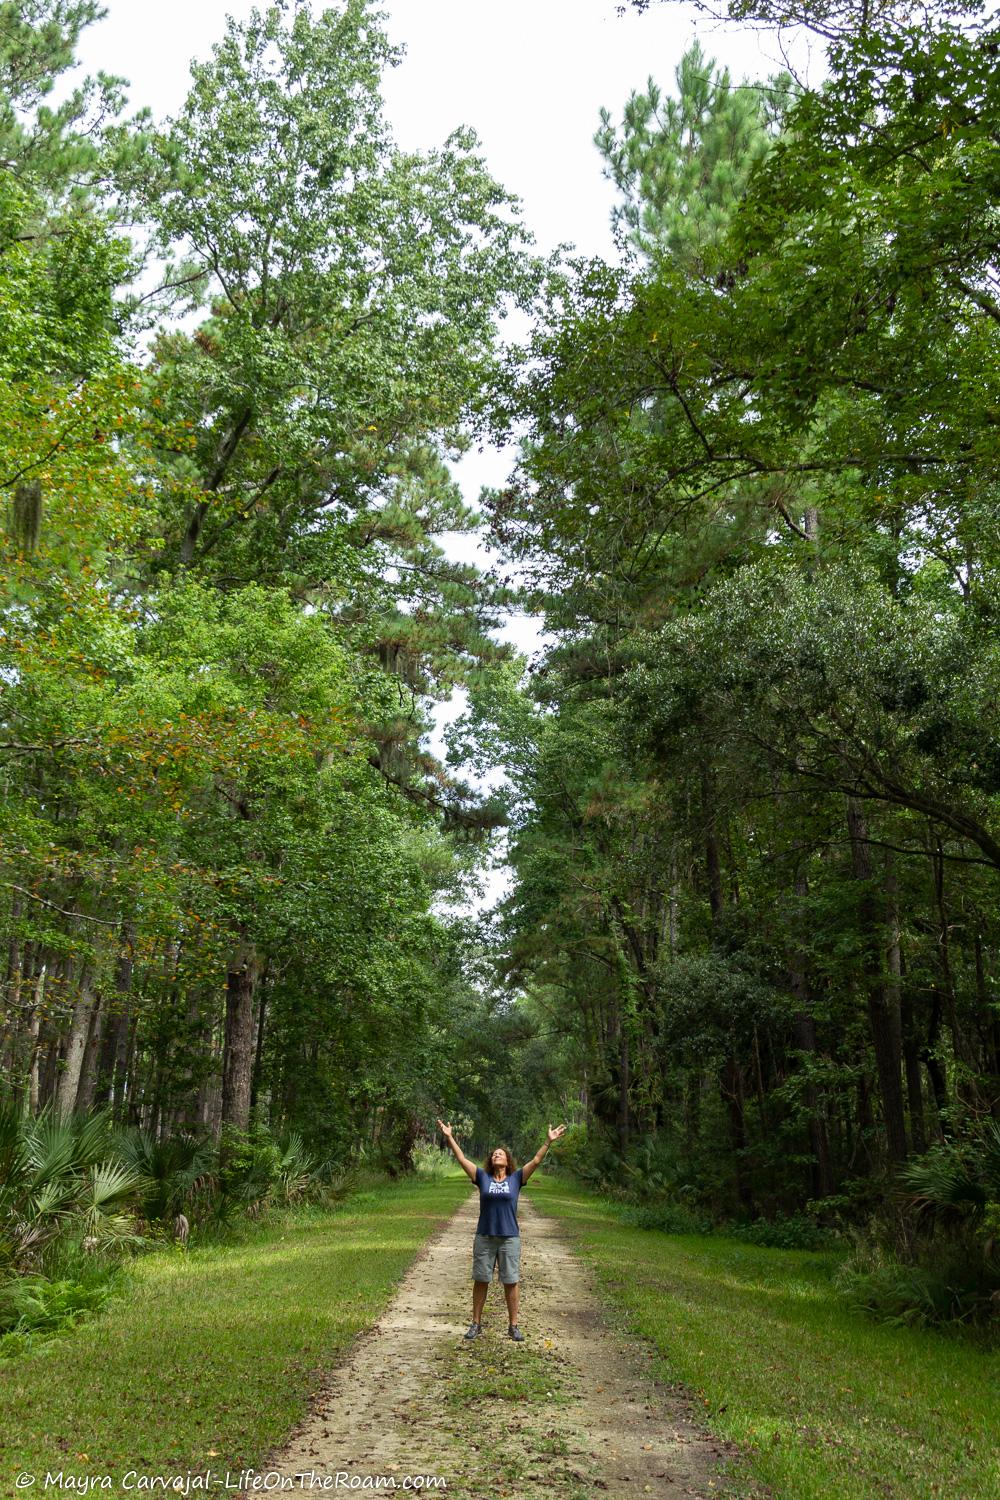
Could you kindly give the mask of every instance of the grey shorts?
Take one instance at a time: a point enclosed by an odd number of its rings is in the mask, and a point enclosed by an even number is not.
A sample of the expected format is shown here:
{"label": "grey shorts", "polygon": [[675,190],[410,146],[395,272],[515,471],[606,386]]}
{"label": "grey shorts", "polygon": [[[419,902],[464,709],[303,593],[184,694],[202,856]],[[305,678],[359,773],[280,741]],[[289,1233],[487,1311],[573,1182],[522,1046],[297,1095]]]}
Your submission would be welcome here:
{"label": "grey shorts", "polygon": [[520,1236],[489,1236],[476,1233],[474,1240],[472,1280],[482,1282],[492,1281],[494,1265],[498,1267],[500,1281],[506,1285],[520,1282]]}

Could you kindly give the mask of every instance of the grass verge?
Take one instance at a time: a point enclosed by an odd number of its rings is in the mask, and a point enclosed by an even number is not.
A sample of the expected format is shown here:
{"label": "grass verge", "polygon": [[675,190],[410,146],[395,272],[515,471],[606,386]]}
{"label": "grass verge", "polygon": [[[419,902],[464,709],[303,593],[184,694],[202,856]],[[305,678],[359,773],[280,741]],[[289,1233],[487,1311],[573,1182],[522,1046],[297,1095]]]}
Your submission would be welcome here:
{"label": "grass verge", "polygon": [[538,1209],[566,1221],[607,1302],[623,1316],[630,1332],[649,1340],[657,1352],[648,1367],[656,1378],[681,1383],[698,1395],[707,1427],[742,1446],[748,1457],[736,1480],[747,1493],[761,1493],[761,1481],[783,1500],[959,1500],[1000,1500],[1000,1354],[984,1352],[952,1335],[872,1323],[843,1306],[832,1289],[835,1255],[760,1248],[718,1236],[678,1236],[622,1225],[613,1207],[573,1184],[540,1174],[531,1185]]}
{"label": "grass verge", "polygon": [[464,1177],[428,1182],[424,1179],[354,1195],[335,1209],[304,1209],[289,1213],[275,1226],[254,1226],[241,1244],[163,1251],[136,1263],[130,1295],[113,1303],[105,1313],[35,1353],[0,1366],[0,1494],[14,1494],[15,1475],[34,1472],[40,1490],[47,1472],[120,1477],[131,1468],[145,1474],[239,1471],[258,1463],[301,1416],[322,1368],[380,1313],[415,1254],[468,1192]]}

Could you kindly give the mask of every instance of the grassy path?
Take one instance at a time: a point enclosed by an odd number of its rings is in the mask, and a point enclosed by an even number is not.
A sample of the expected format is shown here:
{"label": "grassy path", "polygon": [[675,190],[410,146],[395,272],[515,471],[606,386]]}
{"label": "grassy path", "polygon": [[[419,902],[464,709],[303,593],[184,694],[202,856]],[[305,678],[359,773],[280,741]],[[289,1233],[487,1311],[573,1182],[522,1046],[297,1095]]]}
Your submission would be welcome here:
{"label": "grassy path", "polygon": [[318,1376],[383,1309],[414,1256],[466,1194],[465,1178],[417,1182],[354,1196],[341,1210],[300,1212],[282,1229],[252,1230],[245,1244],[154,1255],[136,1264],[134,1289],[99,1317],[36,1354],[0,1366],[0,1496],[15,1495],[15,1475],[35,1472],[40,1494],[45,1471],[115,1477],[133,1468],[151,1474],[238,1470],[254,1464],[300,1419]]}
{"label": "grassy path", "polygon": [[649,1340],[660,1357],[649,1363],[664,1379],[682,1382],[697,1395],[710,1428],[748,1451],[747,1488],[753,1475],[783,1500],[1000,1500],[1000,1353],[985,1354],[947,1335],[874,1324],[842,1307],[831,1292],[832,1257],[763,1249],[716,1237],[678,1237],[622,1226],[607,1205],[555,1178],[540,1178],[532,1185],[534,1201],[573,1233],[575,1243],[595,1271],[602,1294],[633,1331]]}

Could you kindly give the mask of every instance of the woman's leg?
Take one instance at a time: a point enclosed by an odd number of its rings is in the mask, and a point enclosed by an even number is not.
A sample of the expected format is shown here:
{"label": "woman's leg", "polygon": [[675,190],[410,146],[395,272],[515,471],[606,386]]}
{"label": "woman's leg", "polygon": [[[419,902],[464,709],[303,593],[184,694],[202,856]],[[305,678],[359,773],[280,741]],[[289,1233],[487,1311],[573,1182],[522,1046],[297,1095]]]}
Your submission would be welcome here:
{"label": "woman's leg", "polygon": [[473,1284],[473,1311],[472,1318],[474,1323],[481,1323],[487,1295],[489,1282],[476,1280]]}
{"label": "woman's leg", "polygon": [[504,1292],[508,1311],[509,1323],[512,1327],[518,1323],[519,1313],[519,1283],[504,1284]]}

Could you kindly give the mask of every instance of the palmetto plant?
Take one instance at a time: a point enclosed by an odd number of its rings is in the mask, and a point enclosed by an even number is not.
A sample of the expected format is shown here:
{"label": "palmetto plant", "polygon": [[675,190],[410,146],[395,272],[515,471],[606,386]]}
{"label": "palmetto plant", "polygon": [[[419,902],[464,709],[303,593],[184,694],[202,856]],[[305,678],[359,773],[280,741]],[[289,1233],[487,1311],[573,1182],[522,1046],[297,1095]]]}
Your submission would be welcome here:
{"label": "palmetto plant", "polygon": [[36,1119],[22,1119],[10,1105],[0,1106],[0,1265],[16,1271],[33,1264],[45,1246],[64,1235],[76,1234],[108,1247],[138,1242],[128,1210],[143,1187],[143,1174],[119,1159],[110,1139],[110,1119],[106,1113],[61,1121],[48,1111]]}
{"label": "palmetto plant", "polygon": [[278,1166],[277,1179],[283,1201],[290,1203],[302,1197],[313,1183],[317,1171],[318,1163],[306,1150],[301,1136],[292,1130],[283,1141],[279,1141],[280,1160]]}
{"label": "palmetto plant", "polygon": [[942,1220],[961,1220],[976,1226],[986,1222],[992,1208],[1000,1202],[1000,1121],[989,1120],[978,1139],[959,1144],[946,1142],[933,1147],[922,1156],[906,1165],[899,1173],[899,1186],[912,1205]]}
{"label": "palmetto plant", "polygon": [[115,1148],[123,1163],[144,1179],[139,1206],[144,1217],[151,1222],[168,1220],[187,1209],[194,1194],[216,1186],[217,1149],[212,1144],[184,1134],[157,1141],[148,1132],[135,1128],[117,1130],[114,1135]]}

